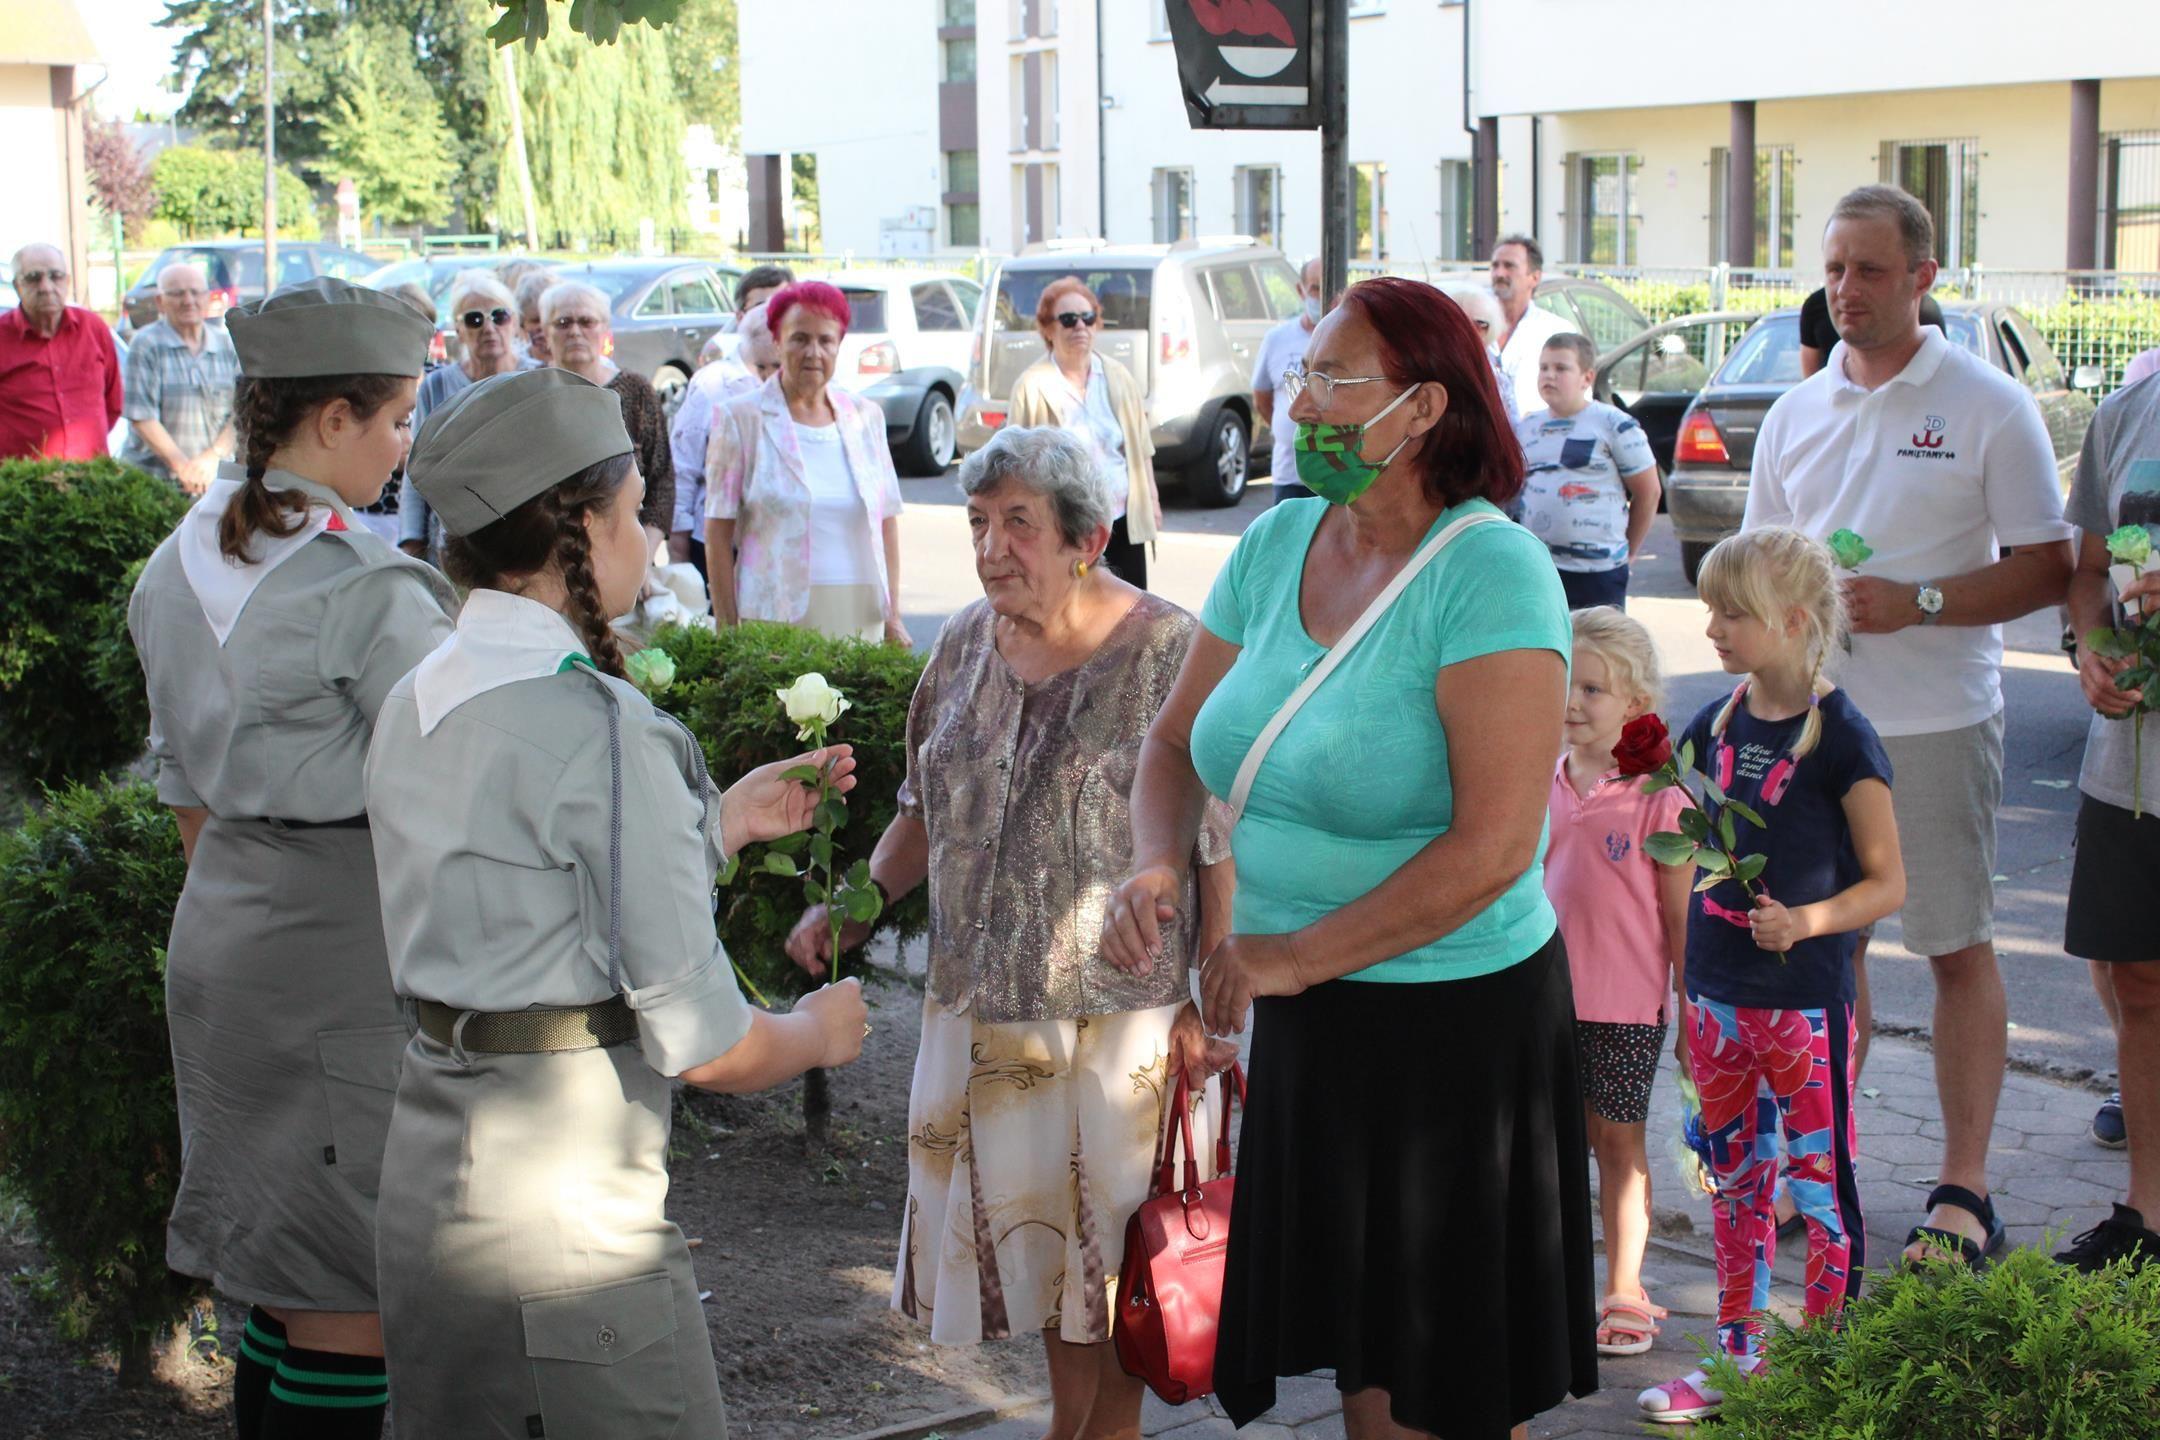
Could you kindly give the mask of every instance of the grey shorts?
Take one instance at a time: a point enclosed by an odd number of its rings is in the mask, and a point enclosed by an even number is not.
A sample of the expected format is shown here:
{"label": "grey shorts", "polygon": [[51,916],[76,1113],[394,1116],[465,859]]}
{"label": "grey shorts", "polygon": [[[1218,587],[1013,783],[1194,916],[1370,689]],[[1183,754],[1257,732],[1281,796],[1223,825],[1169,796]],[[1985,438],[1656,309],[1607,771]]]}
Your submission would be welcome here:
{"label": "grey shorts", "polygon": [[1996,816],[2002,802],[2004,715],[2000,712],[1984,722],[1955,731],[1881,739],[1893,767],[1892,796],[1908,891],[1902,914],[1904,948],[1918,956],[1940,957],[1993,940],[1993,876],[1997,852]]}

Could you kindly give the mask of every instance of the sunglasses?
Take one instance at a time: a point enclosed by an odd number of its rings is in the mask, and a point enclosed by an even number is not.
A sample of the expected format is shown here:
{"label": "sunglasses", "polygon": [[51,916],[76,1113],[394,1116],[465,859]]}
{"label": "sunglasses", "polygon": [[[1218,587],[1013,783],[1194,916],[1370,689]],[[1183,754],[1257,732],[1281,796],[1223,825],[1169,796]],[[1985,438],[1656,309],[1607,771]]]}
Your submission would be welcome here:
{"label": "sunglasses", "polygon": [[506,326],[512,322],[513,316],[511,311],[502,307],[497,307],[489,311],[473,310],[465,312],[460,318],[464,328],[478,330],[488,323],[498,326]]}
{"label": "sunglasses", "polygon": [[600,318],[591,316],[577,316],[564,315],[556,317],[552,323],[557,330],[581,329],[594,330],[601,328],[604,323]]}
{"label": "sunglasses", "polygon": [[1060,325],[1066,329],[1074,329],[1084,326],[1093,327],[1099,319],[1098,313],[1091,311],[1080,311],[1078,312],[1061,312],[1056,317]]}

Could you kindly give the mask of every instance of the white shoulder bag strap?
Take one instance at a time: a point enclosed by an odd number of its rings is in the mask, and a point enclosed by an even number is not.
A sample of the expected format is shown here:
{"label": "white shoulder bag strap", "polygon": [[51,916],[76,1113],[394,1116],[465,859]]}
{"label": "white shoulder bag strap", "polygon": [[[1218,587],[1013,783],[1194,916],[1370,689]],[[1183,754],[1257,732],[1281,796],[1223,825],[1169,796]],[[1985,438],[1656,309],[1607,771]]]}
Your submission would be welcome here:
{"label": "white shoulder bag strap", "polygon": [[1424,569],[1455,538],[1468,528],[1483,523],[1510,523],[1501,515],[1483,510],[1461,518],[1444,528],[1421,548],[1326,653],[1298,687],[1290,695],[1259,734],[1240,766],[1228,801],[1234,823],[1241,818],[1260,767],[1270,749],[1306,701],[1333,672]]}

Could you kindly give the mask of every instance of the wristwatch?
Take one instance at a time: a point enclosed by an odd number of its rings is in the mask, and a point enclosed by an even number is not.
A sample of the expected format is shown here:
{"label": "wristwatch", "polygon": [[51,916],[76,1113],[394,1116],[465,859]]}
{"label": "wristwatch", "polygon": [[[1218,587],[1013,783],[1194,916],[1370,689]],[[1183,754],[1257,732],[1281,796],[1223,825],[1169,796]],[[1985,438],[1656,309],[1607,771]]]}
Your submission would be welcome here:
{"label": "wristwatch", "polygon": [[1917,588],[1916,603],[1920,613],[1920,625],[1934,624],[1939,618],[1944,606],[1944,597],[1940,589],[1931,582],[1921,582]]}

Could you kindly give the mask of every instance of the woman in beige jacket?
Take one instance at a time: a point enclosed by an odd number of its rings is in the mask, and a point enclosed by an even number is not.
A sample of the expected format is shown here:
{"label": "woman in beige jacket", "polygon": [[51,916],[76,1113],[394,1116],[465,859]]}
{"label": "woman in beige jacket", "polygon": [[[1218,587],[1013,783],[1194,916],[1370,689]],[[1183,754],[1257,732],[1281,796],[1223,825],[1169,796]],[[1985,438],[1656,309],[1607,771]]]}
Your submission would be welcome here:
{"label": "woman in beige jacket", "polygon": [[1008,423],[1015,427],[1054,426],[1075,434],[1095,460],[1111,499],[1112,535],[1100,563],[1133,586],[1146,589],[1148,550],[1159,532],[1161,512],[1151,458],[1154,450],[1139,384],[1121,362],[1097,352],[1094,342],[1102,324],[1101,303],[1092,290],[1075,275],[1048,284],[1038,303],[1036,321],[1049,354],[1020,375],[1013,392]]}

